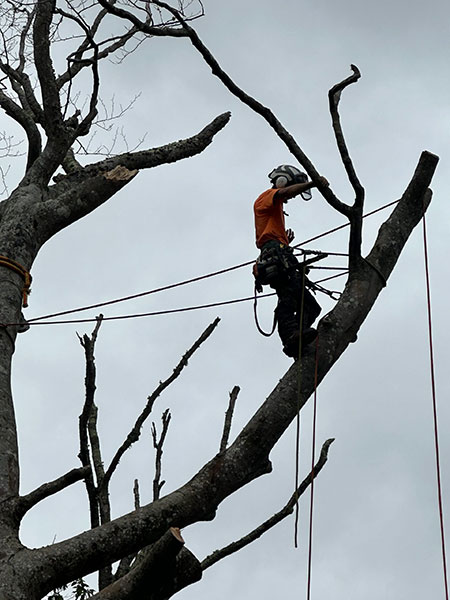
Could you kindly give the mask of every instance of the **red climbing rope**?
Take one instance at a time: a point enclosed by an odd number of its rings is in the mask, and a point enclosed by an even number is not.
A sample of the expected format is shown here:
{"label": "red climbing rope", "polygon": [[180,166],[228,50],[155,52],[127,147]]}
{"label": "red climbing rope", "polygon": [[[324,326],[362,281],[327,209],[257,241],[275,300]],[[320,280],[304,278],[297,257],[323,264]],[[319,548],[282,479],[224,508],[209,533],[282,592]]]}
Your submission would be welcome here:
{"label": "red climbing rope", "polygon": [[445,592],[446,600],[449,600],[445,538],[442,496],[440,468],[440,455],[439,448],[438,427],[437,408],[435,378],[434,359],[432,329],[431,291],[429,271],[428,250],[426,224],[425,213],[422,220],[423,224],[424,255],[427,299],[428,325],[429,345],[430,365],[431,385],[434,427],[434,434],[438,500],[442,554],[443,569]]}
{"label": "red climbing rope", "polygon": [[312,434],[311,480],[310,503],[309,528],[308,560],[307,585],[307,600],[310,600],[311,586],[312,551],[313,529],[313,515],[314,493],[314,472],[315,456],[316,434],[317,397],[318,373],[318,359],[319,335],[317,335],[315,343],[315,361],[314,384],[313,409]]}

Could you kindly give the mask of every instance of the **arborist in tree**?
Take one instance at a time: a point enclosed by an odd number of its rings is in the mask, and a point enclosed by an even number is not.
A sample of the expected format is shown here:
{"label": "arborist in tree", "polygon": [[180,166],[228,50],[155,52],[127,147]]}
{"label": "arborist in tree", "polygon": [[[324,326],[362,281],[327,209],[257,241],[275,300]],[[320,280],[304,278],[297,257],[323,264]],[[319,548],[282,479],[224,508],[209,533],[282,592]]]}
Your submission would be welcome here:
{"label": "arborist in tree", "polygon": [[[257,290],[262,292],[262,285],[269,285],[277,292],[278,302],[275,312],[279,335],[283,345],[283,351],[288,357],[298,358],[300,343],[300,329],[302,333],[301,345],[304,347],[314,341],[317,335],[316,330],[311,327],[321,310],[313,295],[305,288],[306,277],[289,244],[294,240],[294,232],[290,229],[285,230],[285,215],[283,207],[287,201],[299,195],[305,200],[311,199],[311,188],[316,185],[308,180],[307,175],[294,166],[282,165],[272,171],[269,175],[272,187],[261,194],[254,203],[256,245],[261,252],[254,269]],[[328,181],[321,176],[321,184],[328,186]],[[301,328],[299,322],[303,314]]]}

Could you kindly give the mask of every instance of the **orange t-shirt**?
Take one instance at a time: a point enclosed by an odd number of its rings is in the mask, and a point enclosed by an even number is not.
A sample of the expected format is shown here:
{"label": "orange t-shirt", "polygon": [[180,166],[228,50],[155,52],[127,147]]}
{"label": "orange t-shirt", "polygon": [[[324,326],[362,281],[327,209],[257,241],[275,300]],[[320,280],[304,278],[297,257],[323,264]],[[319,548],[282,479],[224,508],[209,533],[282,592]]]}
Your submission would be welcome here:
{"label": "orange t-shirt", "polygon": [[257,199],[254,204],[255,227],[256,233],[256,245],[259,249],[267,242],[271,240],[276,240],[285,245],[289,245],[289,241],[285,229],[285,222],[283,210],[283,203],[274,196],[278,190],[272,188],[262,193]]}

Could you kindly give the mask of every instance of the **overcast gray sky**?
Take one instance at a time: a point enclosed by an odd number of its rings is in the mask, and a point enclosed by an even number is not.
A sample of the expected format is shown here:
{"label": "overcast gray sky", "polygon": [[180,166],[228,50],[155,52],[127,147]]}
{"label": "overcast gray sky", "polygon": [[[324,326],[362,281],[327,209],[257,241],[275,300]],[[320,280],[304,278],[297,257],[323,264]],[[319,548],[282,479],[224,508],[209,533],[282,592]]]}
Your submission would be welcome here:
{"label": "overcast gray sky", "polygon": [[[342,199],[351,203],[352,194],[334,144],[327,104],[327,89],[350,74],[350,63],[358,65],[363,77],[341,97],[341,116],[355,165],[367,191],[367,212],[398,198],[410,180],[422,149],[442,157],[432,186],[434,194],[428,217],[444,505],[448,519],[450,428],[448,358],[449,152],[449,103],[450,9],[444,0],[307,2],[254,0],[205,1],[206,16],[195,25],[206,44],[237,83],[273,110]],[[139,92],[141,96],[122,122],[131,146],[146,131],[145,146],[152,147],[194,134],[216,115],[231,109],[232,121],[204,153],[188,161],[143,172],[104,207],[48,242],[35,261],[28,318],[135,293],[256,258],[252,213],[253,200],[268,186],[267,172],[279,164],[293,162],[285,148],[264,121],[229,95],[185,39],[152,39],[121,65],[102,65],[103,98],[126,104]],[[422,238],[418,227],[360,334],[319,388],[317,440],[335,437],[329,461],[316,482],[312,595],[315,600],[444,598],[436,492]],[[268,340],[257,334],[250,302],[230,307],[104,324],[97,344],[98,402],[105,460],[123,440],[151,390],[170,373],[184,351],[217,315],[223,319],[217,331],[192,360],[187,371],[155,405],[155,419],[168,406],[174,414],[163,459],[167,493],[186,481],[217,451],[229,392],[235,384],[241,387],[232,433],[237,434],[291,364],[275,335]],[[23,493],[77,465],[77,421],[83,401],[83,354],[75,334],[92,330],[90,325],[35,326],[18,340],[14,368],[14,388],[20,439]],[[180,600],[302,598],[306,589],[308,503],[306,495],[301,502],[300,549],[293,548],[293,519],[289,519],[251,546],[207,571],[202,581],[179,594]],[[274,470],[223,503],[215,521],[184,530],[187,546],[200,558],[241,536],[283,506],[294,486],[295,442],[292,427],[272,454]],[[223,277],[105,309],[105,315],[152,311],[237,298],[253,294],[251,269],[241,269]],[[22,540],[31,547],[62,539],[88,527],[87,505],[81,483],[36,508],[23,523]],[[149,428],[125,459],[111,488],[114,516],[132,510],[132,480],[139,477],[143,501],[150,500],[153,458]],[[309,204],[294,199],[287,208],[297,243],[343,222],[316,192]],[[302,411],[302,475],[310,463],[311,406]],[[321,239],[313,248],[346,253],[346,233]],[[370,249],[385,212],[364,222],[364,250]],[[261,319],[268,328],[275,300],[260,300]],[[325,313],[333,305],[327,297],[318,297]]]}

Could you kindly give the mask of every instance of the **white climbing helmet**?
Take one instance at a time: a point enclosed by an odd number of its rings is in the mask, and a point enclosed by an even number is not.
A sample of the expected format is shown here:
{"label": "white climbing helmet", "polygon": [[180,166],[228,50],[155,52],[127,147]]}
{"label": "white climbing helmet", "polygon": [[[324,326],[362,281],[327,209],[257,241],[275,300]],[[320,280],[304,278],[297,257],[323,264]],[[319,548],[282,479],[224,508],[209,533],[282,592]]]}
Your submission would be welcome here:
{"label": "white climbing helmet", "polygon": [[[307,175],[294,166],[288,165],[281,165],[271,171],[268,176],[271,182],[276,188],[280,188],[299,183],[306,183],[308,179]],[[304,200],[310,200],[312,196],[311,190],[307,190],[301,194]]]}

